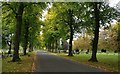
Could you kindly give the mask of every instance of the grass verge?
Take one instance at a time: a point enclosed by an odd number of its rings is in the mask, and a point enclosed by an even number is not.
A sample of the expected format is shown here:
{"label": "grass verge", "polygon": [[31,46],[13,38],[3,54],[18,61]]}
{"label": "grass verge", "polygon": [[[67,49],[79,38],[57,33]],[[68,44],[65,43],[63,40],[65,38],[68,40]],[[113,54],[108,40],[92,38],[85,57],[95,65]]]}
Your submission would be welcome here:
{"label": "grass verge", "polygon": [[77,62],[81,62],[81,63],[89,65],[95,67],[102,69],[103,69],[108,72],[118,72],[120,68],[120,66],[118,66],[120,61],[119,59],[118,61],[118,56],[120,55],[112,53],[108,54],[105,53],[97,54],[97,58],[99,62],[88,62],[89,58],[90,60],[91,54],[83,54],[85,53],[81,54],[76,54],[72,57],[67,56],[67,54],[63,53],[57,53],[57,55],[63,57]]}
{"label": "grass verge", "polygon": [[31,72],[32,70],[32,66],[34,61],[35,53],[36,52],[32,52],[28,54],[30,54],[30,56],[26,55],[27,56],[20,56],[20,57],[22,61],[16,62],[10,62],[12,58],[13,57],[9,57],[2,59],[2,72]]}

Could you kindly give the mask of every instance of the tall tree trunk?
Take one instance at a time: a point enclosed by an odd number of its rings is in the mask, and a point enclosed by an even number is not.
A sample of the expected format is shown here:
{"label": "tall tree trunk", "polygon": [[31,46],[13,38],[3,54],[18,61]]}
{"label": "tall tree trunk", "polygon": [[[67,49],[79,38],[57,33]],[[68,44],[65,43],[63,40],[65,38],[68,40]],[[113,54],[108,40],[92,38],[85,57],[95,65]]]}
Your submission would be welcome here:
{"label": "tall tree trunk", "polygon": [[22,18],[23,11],[24,7],[22,2],[21,2],[18,8],[18,10],[16,16],[16,29],[14,41],[14,50],[13,57],[12,61],[15,62],[16,61],[20,61],[19,54],[19,45],[21,32]]}
{"label": "tall tree trunk", "polygon": [[47,43],[47,48],[50,53],[50,43]]}
{"label": "tall tree trunk", "polygon": [[[120,26],[118,28],[118,33],[117,40],[118,44],[117,49],[118,53],[120,53]],[[120,20],[118,21],[120,22]],[[117,24],[119,24],[120,25],[120,23]]]}
{"label": "tall tree trunk", "polygon": [[48,50],[48,46],[46,42],[45,44],[46,50]]}
{"label": "tall tree trunk", "polygon": [[29,29],[28,31],[29,27],[29,23],[27,22],[26,21],[25,28],[25,36],[24,37],[25,41],[23,47],[24,45],[23,49],[24,51],[24,55],[28,54],[26,53],[28,42],[28,37]]}
{"label": "tall tree trunk", "polygon": [[47,44],[49,45],[49,52],[51,52],[51,43]]}
{"label": "tall tree trunk", "polygon": [[69,15],[69,20],[70,18],[69,22],[70,32],[70,36],[69,47],[69,51],[68,56],[73,56],[72,51],[72,47],[73,35],[73,29],[72,24],[73,20],[72,22],[73,19],[72,14],[73,16],[73,11],[69,9],[68,11]]}
{"label": "tall tree trunk", "polygon": [[52,47],[52,43],[50,41],[49,46],[49,50],[51,53],[52,49],[51,51]]}
{"label": "tall tree trunk", "polygon": [[32,52],[33,50],[33,43],[31,42],[29,46],[29,52]]}
{"label": "tall tree trunk", "polygon": [[52,52],[54,52],[54,42],[52,42]]}
{"label": "tall tree trunk", "polygon": [[94,7],[95,21],[95,25],[94,36],[92,48],[92,55],[90,60],[89,58],[89,61],[96,62],[98,62],[97,57],[96,57],[98,45],[99,33],[99,26],[100,28],[99,21],[99,14],[98,3],[96,2],[94,3]]}
{"label": "tall tree trunk", "polygon": [[72,51],[72,47],[73,35],[73,29],[71,24],[70,27],[70,35],[69,48],[69,52],[68,56],[73,56]]}
{"label": "tall tree trunk", "polygon": [[55,47],[56,45],[55,49],[56,54],[57,53],[58,47],[57,38],[56,40]]}

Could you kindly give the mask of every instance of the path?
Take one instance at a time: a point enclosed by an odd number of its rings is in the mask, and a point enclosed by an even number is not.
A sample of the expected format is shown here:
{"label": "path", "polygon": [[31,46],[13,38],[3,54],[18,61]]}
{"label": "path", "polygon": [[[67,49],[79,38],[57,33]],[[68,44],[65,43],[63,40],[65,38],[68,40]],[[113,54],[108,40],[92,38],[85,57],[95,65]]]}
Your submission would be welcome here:
{"label": "path", "polygon": [[35,72],[104,72],[104,71],[97,68],[94,68],[87,65],[75,62],[61,57],[48,53],[46,52],[41,51],[37,52],[36,58],[36,61],[35,66],[36,64],[35,70],[36,68]]}

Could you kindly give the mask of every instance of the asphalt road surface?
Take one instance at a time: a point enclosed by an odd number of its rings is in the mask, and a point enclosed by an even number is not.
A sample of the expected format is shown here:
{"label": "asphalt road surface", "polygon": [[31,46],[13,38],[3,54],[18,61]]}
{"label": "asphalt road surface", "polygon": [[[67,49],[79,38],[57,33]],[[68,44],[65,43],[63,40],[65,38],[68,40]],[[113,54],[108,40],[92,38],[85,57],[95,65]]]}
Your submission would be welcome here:
{"label": "asphalt road surface", "polygon": [[89,66],[84,64],[80,63],[67,59],[57,56],[53,54],[48,53],[43,51],[38,51],[36,57],[35,68],[35,72],[104,72],[104,70],[103,70]]}

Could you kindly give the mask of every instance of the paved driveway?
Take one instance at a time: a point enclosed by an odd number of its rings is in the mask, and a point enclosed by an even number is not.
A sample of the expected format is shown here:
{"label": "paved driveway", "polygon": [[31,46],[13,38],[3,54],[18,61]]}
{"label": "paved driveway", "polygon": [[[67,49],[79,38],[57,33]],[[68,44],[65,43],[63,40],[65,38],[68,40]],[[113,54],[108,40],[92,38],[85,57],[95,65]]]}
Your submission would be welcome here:
{"label": "paved driveway", "polygon": [[48,53],[46,52],[41,51],[37,52],[36,58],[35,69],[36,69],[35,72],[105,72],[103,70],[96,68],[94,68],[90,66],[80,63],[75,62],[61,57]]}

